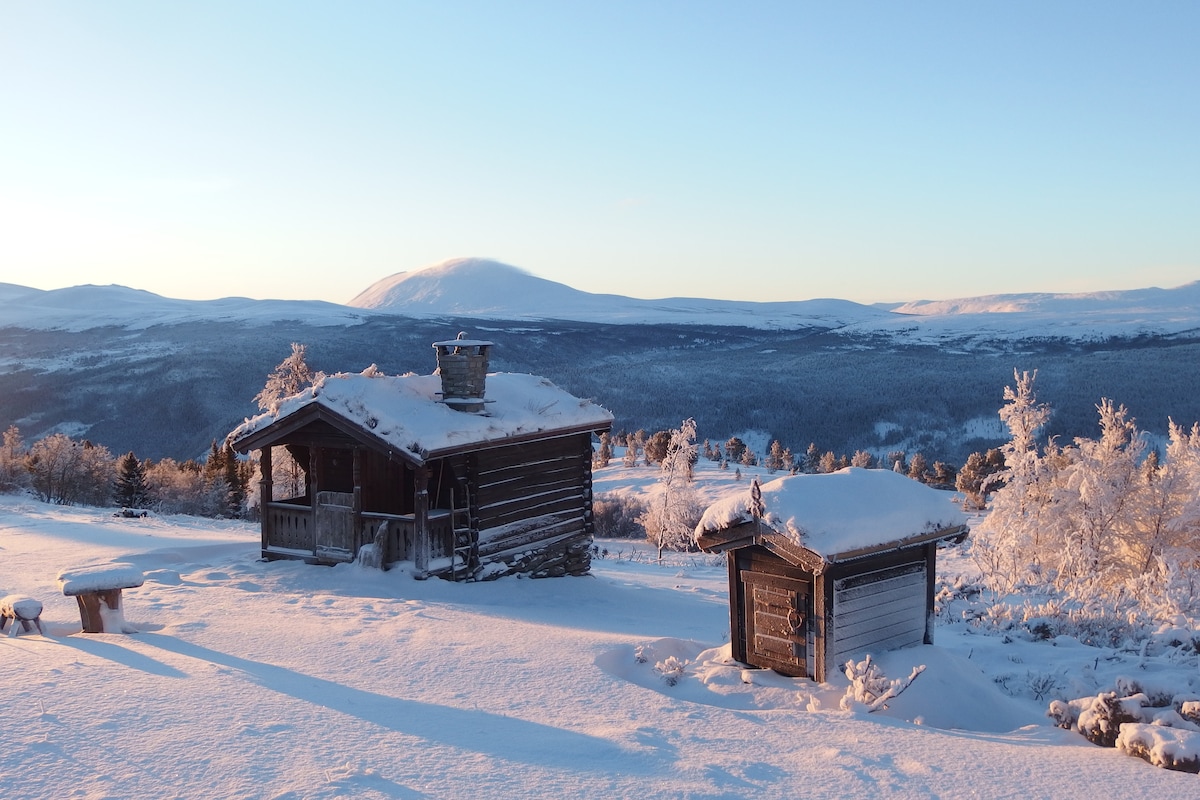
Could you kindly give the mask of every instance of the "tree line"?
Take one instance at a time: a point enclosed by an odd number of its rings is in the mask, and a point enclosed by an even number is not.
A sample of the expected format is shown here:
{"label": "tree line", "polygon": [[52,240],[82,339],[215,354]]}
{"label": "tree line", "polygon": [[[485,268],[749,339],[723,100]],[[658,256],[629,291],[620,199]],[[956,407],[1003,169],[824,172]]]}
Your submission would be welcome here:
{"label": "tree line", "polygon": [[74,439],[62,433],[55,433],[27,445],[16,425],[9,425],[0,442],[0,492],[31,490],[41,501],[62,505],[118,506],[127,509],[214,517],[243,518],[249,514],[249,488],[257,468],[254,462],[240,459],[228,444],[218,445],[214,440],[204,461],[188,460],[181,462],[168,458],[157,461],[139,458],[131,451],[115,458],[106,447],[84,439]]}
{"label": "tree line", "polygon": [[[849,455],[821,449],[816,443],[810,443],[802,455],[797,455],[777,439],[772,441],[765,454],[756,453],[739,437],[733,436],[722,443],[713,444],[708,438],[697,447],[692,459],[702,457],[719,464],[721,468],[762,467],[770,474],[781,472],[791,474],[824,474],[850,467],[891,469],[933,487],[968,492],[972,498],[981,495],[987,476],[1004,467],[999,449],[971,454],[961,469],[941,459],[932,463],[919,451],[910,455],[904,450],[894,450],[881,457],[860,449]],[[613,456],[613,447],[624,447],[623,461],[624,466],[661,465],[670,451],[670,441],[676,430],[661,430],[649,435],[643,428],[633,432],[624,431],[602,435],[596,452],[595,467],[607,467]]]}
{"label": "tree line", "polygon": [[1151,447],[1126,408],[1104,398],[1098,405],[1100,438],[1077,437],[1068,445],[1043,434],[1051,409],[1038,401],[1034,389],[1036,372],[1014,373],[1015,383],[1006,389],[1001,416],[1012,436],[1002,449],[1006,466],[992,477],[995,485],[989,513],[974,530],[972,552],[990,588],[1000,594],[1015,592],[1057,599],[1059,615],[1087,621],[1098,630],[1117,637],[1139,620],[1165,620],[1196,613],[1200,599],[1200,423],[1187,428],[1171,420],[1164,455]]}

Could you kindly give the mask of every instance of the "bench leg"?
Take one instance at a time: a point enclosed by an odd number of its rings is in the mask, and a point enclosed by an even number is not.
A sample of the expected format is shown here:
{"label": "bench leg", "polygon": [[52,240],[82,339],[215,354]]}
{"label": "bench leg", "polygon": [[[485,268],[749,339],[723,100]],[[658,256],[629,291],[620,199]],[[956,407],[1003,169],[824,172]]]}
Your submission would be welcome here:
{"label": "bench leg", "polygon": [[[113,611],[119,611],[121,607],[121,590],[117,589],[81,594],[77,596],[84,633],[105,633],[102,606]],[[119,633],[123,631],[113,631]]]}

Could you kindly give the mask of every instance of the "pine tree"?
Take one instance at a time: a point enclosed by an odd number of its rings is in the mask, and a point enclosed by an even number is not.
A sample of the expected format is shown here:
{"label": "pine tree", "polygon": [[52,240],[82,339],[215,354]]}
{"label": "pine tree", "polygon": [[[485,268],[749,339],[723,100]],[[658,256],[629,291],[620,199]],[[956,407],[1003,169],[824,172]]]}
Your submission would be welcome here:
{"label": "pine tree", "polygon": [[124,508],[135,509],[144,509],[150,505],[150,497],[147,483],[145,466],[137,458],[131,450],[117,460],[117,475],[114,487],[114,498],[115,504]]}
{"label": "pine tree", "polygon": [[803,462],[803,471],[808,474],[815,474],[820,472],[820,466],[822,455],[819,449],[815,443],[810,443],[807,449]]}
{"label": "pine tree", "polygon": [[919,452],[912,456],[907,473],[908,477],[923,483],[927,482],[928,478],[928,465],[924,455]]}
{"label": "pine tree", "polygon": [[778,440],[772,440],[769,451],[765,460],[765,466],[769,473],[773,473],[784,468],[784,459],[785,449]]}
{"label": "pine tree", "polygon": [[664,431],[658,431],[652,435],[646,440],[644,448],[645,461],[647,466],[654,464],[661,464],[666,457],[672,436],[672,432]]}
{"label": "pine tree", "polygon": [[607,467],[612,457],[612,448],[610,436],[608,432],[600,433],[599,440],[599,444],[593,458],[593,463],[594,467],[599,468]]}
{"label": "pine tree", "polygon": [[874,459],[872,455],[868,451],[862,450],[857,450],[851,458],[850,467],[869,468],[873,465]]}

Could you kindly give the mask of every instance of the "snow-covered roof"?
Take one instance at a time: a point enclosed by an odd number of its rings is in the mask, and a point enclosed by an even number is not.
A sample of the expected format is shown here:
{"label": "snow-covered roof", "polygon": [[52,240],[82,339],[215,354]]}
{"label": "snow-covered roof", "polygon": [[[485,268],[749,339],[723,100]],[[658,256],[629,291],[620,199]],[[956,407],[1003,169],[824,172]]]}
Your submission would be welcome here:
{"label": "snow-covered roof", "polygon": [[342,373],[320,377],[313,386],[280,402],[276,409],[245,421],[228,436],[236,448],[239,441],[316,404],[327,409],[370,434],[373,438],[419,462],[437,454],[470,445],[502,443],[508,439],[576,430],[609,428],[613,420],[612,413],[589,400],[577,398],[545,378],[528,374],[492,373],[486,377],[485,412],[477,415],[454,410],[440,401],[442,385],[439,375],[384,376],[372,367],[359,374]]}
{"label": "snow-covered roof", "polygon": [[[827,559],[923,536],[937,531],[965,525],[966,519],[950,493],[934,489],[891,470],[873,470],[851,467],[827,474],[786,476],[761,485],[765,523],[775,532]],[[748,490],[720,500],[707,509],[696,529],[696,537],[753,520]]]}

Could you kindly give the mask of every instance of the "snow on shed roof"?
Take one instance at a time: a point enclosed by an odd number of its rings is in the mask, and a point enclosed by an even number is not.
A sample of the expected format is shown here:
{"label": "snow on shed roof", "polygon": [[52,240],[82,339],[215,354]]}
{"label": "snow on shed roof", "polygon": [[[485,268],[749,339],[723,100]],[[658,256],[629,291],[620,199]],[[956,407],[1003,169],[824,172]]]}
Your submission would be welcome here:
{"label": "snow on shed roof", "polygon": [[319,377],[313,386],[279,402],[278,408],[245,421],[228,436],[234,443],[316,403],[364,429],[383,442],[422,461],[429,455],[471,444],[501,443],[506,439],[533,434],[611,426],[613,415],[597,404],[571,395],[545,378],[528,374],[491,373],[486,378],[485,414],[459,412],[440,402],[442,385],[440,375],[384,376],[372,366],[360,374],[342,373]]}
{"label": "snow on shed roof", "polygon": [[[819,555],[831,557],[917,537],[939,530],[965,525],[966,517],[948,492],[936,490],[891,470],[873,470],[851,467],[827,474],[786,476],[766,483],[761,488],[766,523],[775,531]],[[752,521],[750,510],[750,493],[748,489],[715,503],[706,510],[696,529],[696,536]]]}

